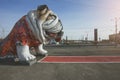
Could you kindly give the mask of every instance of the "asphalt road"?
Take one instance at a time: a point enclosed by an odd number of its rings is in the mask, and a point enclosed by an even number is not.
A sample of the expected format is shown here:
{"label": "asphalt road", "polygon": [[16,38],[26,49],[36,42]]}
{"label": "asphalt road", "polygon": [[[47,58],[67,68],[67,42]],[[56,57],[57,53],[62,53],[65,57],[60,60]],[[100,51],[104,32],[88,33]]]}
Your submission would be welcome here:
{"label": "asphalt road", "polygon": [[[0,80],[120,80],[120,63],[36,63],[31,66],[21,65],[4,64],[0,64]],[[49,51],[49,55],[58,55],[56,56],[63,55],[69,55],[89,56],[99,55],[108,56],[119,56],[120,54],[120,47],[114,48],[116,47],[110,47],[105,46],[99,47],[98,48],[94,46],[90,46],[88,47],[65,47],[63,48],[59,47],[55,48],[51,47],[47,47],[45,48]]]}

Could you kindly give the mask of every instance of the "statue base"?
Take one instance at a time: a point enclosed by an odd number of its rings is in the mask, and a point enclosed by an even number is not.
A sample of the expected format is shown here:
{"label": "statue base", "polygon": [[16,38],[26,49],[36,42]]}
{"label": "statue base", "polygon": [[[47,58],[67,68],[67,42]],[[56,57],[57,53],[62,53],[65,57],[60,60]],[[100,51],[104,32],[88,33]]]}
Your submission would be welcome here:
{"label": "statue base", "polygon": [[29,61],[19,61],[19,59],[12,56],[13,57],[0,57],[0,65],[17,65],[20,66],[18,65],[22,66],[20,65],[25,66],[30,66],[37,63],[37,61],[45,57],[46,56],[48,55],[35,55],[36,57],[36,59]]}
{"label": "statue base", "polygon": [[20,61],[17,59],[14,60],[17,65],[26,65],[30,66],[36,63],[37,61],[37,59],[32,60],[28,61]]}

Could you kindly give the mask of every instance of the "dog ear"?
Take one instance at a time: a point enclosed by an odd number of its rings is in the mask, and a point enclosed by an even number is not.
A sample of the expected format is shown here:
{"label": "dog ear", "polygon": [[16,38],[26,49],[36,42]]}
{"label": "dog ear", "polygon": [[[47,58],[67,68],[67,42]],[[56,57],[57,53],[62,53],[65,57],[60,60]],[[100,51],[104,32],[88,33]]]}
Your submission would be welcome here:
{"label": "dog ear", "polygon": [[48,11],[49,10],[48,6],[44,4],[45,5],[39,5],[37,8],[38,11],[41,11],[45,9],[46,7]]}

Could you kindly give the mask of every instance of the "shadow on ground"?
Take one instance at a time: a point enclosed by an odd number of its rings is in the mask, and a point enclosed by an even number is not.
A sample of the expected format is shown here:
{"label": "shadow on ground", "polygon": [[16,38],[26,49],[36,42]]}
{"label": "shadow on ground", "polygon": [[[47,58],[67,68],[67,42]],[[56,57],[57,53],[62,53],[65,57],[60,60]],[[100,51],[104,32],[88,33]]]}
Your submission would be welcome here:
{"label": "shadow on ground", "polygon": [[[15,58],[2,58],[4,59],[0,59],[0,65],[10,65],[14,66],[12,65],[17,66],[30,66],[31,65],[36,63],[35,60],[33,64],[33,61],[32,63],[28,62],[25,62],[15,61]],[[37,57],[36,61],[41,59],[46,56],[40,55],[36,55],[36,59]]]}

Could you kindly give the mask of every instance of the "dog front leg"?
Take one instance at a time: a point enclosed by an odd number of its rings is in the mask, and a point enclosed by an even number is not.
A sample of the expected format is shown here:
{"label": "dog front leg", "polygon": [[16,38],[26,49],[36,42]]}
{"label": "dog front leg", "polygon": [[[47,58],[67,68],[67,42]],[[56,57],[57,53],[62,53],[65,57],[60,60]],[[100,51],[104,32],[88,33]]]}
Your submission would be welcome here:
{"label": "dog front leg", "polygon": [[36,57],[30,53],[29,48],[29,46],[27,44],[23,45],[22,45],[19,43],[16,44],[17,54],[20,62],[21,61],[28,61],[36,59]]}
{"label": "dog front leg", "polygon": [[37,48],[37,53],[43,55],[47,55],[48,51],[44,49],[43,48],[43,44],[40,44]]}

